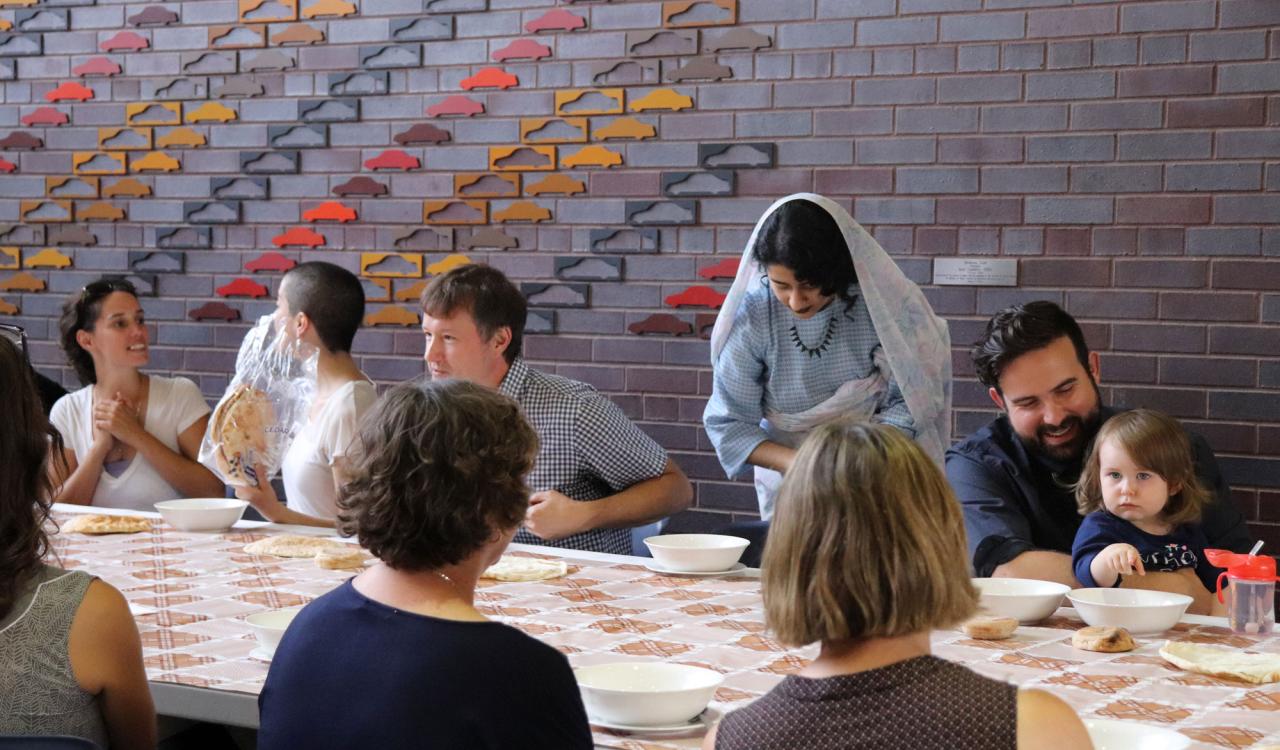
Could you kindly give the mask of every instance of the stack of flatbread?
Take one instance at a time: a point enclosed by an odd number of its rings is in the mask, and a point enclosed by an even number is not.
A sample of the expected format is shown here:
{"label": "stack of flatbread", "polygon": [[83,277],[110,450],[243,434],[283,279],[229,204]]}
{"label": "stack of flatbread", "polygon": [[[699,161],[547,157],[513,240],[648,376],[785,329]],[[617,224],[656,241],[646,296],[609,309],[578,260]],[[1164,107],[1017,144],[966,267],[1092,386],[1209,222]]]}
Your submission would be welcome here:
{"label": "stack of flatbread", "polygon": [[538,558],[509,556],[503,556],[500,560],[483,572],[480,577],[509,582],[525,582],[551,579],[566,575],[568,567],[564,561]]}
{"label": "stack of flatbread", "polygon": [[217,468],[228,485],[254,487],[258,484],[253,468],[267,457],[267,428],[275,422],[275,415],[267,394],[246,384],[241,384],[225,395],[214,410],[210,420],[210,434]]}
{"label": "stack of flatbread", "polygon": [[1243,680],[1255,684],[1264,684],[1280,681],[1280,654],[1262,653],[1250,653],[1239,650],[1182,642],[1171,642],[1167,641],[1159,652],[1162,657],[1179,668],[1211,676]]}
{"label": "stack of flatbread", "polygon": [[136,533],[150,531],[152,527],[151,521],[144,517],[120,515],[92,514],[84,514],[75,516],[60,527],[61,531],[71,533],[96,534]]}

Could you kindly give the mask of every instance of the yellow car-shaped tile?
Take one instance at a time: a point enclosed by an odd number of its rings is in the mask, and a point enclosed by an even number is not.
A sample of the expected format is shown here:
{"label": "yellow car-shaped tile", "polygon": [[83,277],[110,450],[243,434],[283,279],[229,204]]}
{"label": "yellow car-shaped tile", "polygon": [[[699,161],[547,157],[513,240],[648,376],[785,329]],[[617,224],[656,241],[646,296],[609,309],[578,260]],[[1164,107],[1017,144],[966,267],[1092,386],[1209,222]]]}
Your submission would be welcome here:
{"label": "yellow car-shaped tile", "polygon": [[153,151],[140,157],[136,157],[132,163],[132,171],[137,172],[156,171],[169,172],[181,170],[181,163],[176,159],[161,151]]}
{"label": "yellow car-shaped tile", "polygon": [[198,123],[212,121],[224,123],[236,120],[238,116],[236,111],[220,103],[210,101],[203,104],[194,110],[188,112],[185,119],[189,123]]}

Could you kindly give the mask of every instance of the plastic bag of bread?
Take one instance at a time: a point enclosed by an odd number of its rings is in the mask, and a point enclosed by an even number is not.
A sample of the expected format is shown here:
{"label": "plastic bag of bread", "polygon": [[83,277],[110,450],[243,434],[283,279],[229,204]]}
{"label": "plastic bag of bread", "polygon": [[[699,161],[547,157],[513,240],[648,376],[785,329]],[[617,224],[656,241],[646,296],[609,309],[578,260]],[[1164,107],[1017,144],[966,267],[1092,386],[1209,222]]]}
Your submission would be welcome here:
{"label": "plastic bag of bread", "polygon": [[[254,487],[277,473],[292,439],[305,425],[315,386],[317,351],[289,335],[273,315],[266,315],[246,334],[237,357],[235,373],[211,416],[199,453],[200,462],[218,474],[227,485]],[[265,471],[266,477],[257,476],[259,466]]]}

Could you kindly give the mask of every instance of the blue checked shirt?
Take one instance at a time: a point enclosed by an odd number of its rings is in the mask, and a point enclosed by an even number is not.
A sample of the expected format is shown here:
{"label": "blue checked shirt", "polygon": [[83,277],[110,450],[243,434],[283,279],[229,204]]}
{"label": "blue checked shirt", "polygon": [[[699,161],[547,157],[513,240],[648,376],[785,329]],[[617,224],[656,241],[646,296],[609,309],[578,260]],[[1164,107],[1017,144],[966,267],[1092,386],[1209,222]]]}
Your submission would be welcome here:
{"label": "blue checked shirt", "polygon": [[[793,414],[803,412],[830,398],[847,381],[868,376],[873,371],[873,356],[880,343],[868,311],[856,285],[850,288],[851,305],[839,298],[808,320],[799,319],[776,299],[764,282],[745,294],[730,334],[714,370],[713,391],[704,412],[704,425],[727,475],[732,478],[745,473],[748,455],[769,436],[761,425],[766,411]],[[914,422],[896,383],[888,372],[888,386],[872,421],[890,424],[915,437]],[[810,355],[796,344],[795,337],[809,350],[821,346],[830,326],[831,336],[821,355]]]}
{"label": "blue checked shirt", "polygon": [[[661,476],[669,459],[664,449],[628,419],[614,403],[587,384],[528,368],[522,357],[515,359],[498,389],[518,402],[539,438],[539,452],[527,481],[532,491],[556,490],[576,501],[591,501],[610,496],[640,482]],[[630,528],[590,530],[549,542],[522,528],[515,535],[515,542],[627,555],[632,553]]]}

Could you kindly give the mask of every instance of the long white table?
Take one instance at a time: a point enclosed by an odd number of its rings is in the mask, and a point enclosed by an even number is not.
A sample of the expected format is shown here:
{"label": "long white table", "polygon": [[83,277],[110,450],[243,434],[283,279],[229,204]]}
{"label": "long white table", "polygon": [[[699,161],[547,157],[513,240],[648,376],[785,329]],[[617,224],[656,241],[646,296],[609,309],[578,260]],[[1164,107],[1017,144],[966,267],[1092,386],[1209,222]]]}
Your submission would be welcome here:
{"label": "long white table", "polygon": [[[257,646],[243,618],[252,612],[301,605],[339,585],[351,572],[322,570],[309,561],[259,557],[243,553],[244,544],[273,533],[325,534],[322,530],[243,521],[227,534],[182,533],[158,522],[150,533],[99,537],[67,535],[54,538],[65,567],[86,569],[123,590],[138,621],[152,691],[160,714],[243,727],[257,727],[257,697],[269,665],[248,655]],[[481,582],[476,605],[489,616],[512,625],[558,648],[576,666],[616,661],[659,659],[711,667],[726,675],[707,714],[709,720],[748,703],[806,663],[816,649],[786,649],[765,631],[758,570],[707,578],[662,575],[644,567],[649,559],[514,545],[512,553],[559,557],[571,566],[567,577],[536,583]],[[1156,638],[1139,638],[1139,649],[1126,654],[1096,654],[1071,648],[1070,633],[1083,624],[1066,607],[1041,624],[1023,627],[1008,641],[975,641],[954,630],[933,633],[933,653],[986,675],[1059,694],[1084,717],[1119,718],[1173,728],[1192,738],[1197,748],[1280,744],[1280,686],[1259,687],[1182,672],[1168,664],[1155,653],[1166,638],[1280,652],[1280,638],[1243,637],[1229,633],[1222,618],[1186,616],[1174,629]],[[678,736],[635,736],[592,727],[598,747],[697,748],[705,726]],[[55,506],[59,515],[92,510],[74,506]]]}

